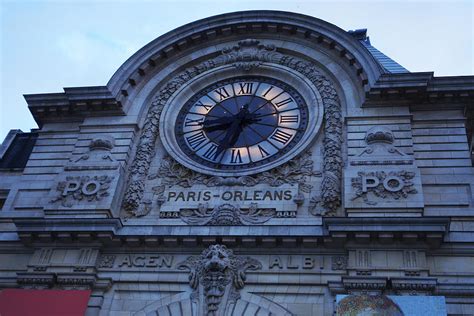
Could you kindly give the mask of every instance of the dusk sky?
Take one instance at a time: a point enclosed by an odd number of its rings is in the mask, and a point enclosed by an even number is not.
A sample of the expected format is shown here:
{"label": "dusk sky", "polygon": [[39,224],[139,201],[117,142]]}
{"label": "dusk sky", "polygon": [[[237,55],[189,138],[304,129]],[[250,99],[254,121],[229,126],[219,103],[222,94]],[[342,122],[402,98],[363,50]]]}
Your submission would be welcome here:
{"label": "dusk sky", "polygon": [[435,76],[474,75],[474,37],[473,30],[474,0],[456,1],[345,1],[295,1],[287,0],[257,1],[232,0],[224,1],[71,1],[14,1],[0,0],[1,69],[0,86],[0,143],[11,128],[26,131],[36,127],[22,94],[61,92],[63,87],[106,85],[112,75],[131,55],[153,39],[184,24],[213,15],[244,10],[267,9],[297,12],[323,19],[346,30],[367,28],[372,45],[412,72],[434,71]]}

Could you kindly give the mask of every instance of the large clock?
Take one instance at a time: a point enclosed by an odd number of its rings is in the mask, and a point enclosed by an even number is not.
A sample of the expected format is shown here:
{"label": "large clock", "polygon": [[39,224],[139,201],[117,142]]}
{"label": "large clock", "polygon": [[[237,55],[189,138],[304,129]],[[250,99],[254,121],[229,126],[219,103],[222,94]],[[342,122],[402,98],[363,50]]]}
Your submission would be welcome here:
{"label": "large clock", "polygon": [[[160,123],[162,129],[161,138],[167,150],[179,162],[196,171],[212,175],[229,176],[247,175],[264,171],[277,166],[290,159],[303,150],[315,136],[320,126],[320,109],[317,97],[307,91],[314,91],[305,84],[288,83],[268,76],[233,76],[203,85],[202,79],[197,86],[189,85],[172,100],[165,109]],[[308,101],[312,103],[312,107],[308,107]],[[294,88],[296,84],[300,89]]]}
{"label": "large clock", "polygon": [[281,81],[265,78],[243,77],[218,82],[200,91],[187,102],[180,110],[175,123],[175,132],[178,143],[182,151],[192,160],[198,164],[219,170],[245,170],[270,163],[285,154],[300,141],[306,130],[308,122],[308,109],[303,99],[296,90]]}

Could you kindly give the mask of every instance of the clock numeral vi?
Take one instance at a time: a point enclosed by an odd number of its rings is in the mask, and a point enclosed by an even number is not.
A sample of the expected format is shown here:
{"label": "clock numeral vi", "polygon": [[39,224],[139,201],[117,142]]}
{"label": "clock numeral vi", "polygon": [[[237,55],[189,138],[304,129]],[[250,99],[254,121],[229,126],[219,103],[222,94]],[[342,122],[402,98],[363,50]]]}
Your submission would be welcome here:
{"label": "clock numeral vi", "polygon": [[236,163],[242,163],[242,159],[240,151],[240,149],[232,149],[231,158],[231,163],[235,164]]}
{"label": "clock numeral vi", "polygon": [[286,144],[291,138],[292,136],[293,135],[278,129],[270,138],[283,144]]}
{"label": "clock numeral vi", "polygon": [[196,150],[196,148],[204,142],[206,141],[206,137],[203,131],[200,131],[200,132],[190,136],[187,136],[186,139],[190,147],[194,150]]}
{"label": "clock numeral vi", "polygon": [[238,93],[236,93],[240,95],[243,94],[253,94],[253,83],[249,82],[250,83],[239,83],[239,87],[240,89]]}

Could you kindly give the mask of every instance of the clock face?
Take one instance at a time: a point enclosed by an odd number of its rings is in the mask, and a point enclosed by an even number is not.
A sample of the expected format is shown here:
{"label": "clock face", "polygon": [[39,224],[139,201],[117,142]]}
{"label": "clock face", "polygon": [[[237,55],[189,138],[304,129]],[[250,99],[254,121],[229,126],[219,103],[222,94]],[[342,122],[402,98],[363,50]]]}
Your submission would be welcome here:
{"label": "clock face", "polygon": [[269,164],[287,153],[301,140],[307,128],[308,122],[308,109],[299,93],[288,85],[278,80],[259,77],[241,77],[218,82],[200,91],[181,108],[177,116],[174,130],[177,142],[182,151],[195,163],[217,170],[239,171]]}

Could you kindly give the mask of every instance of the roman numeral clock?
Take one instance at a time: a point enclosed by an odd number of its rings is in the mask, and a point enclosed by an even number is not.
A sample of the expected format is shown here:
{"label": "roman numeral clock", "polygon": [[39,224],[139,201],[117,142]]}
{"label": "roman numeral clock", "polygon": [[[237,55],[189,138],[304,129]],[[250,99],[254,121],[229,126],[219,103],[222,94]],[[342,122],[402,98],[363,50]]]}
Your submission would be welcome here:
{"label": "roman numeral clock", "polygon": [[310,138],[309,131],[315,128],[309,128],[311,115],[304,98],[297,89],[281,80],[265,76],[237,76],[208,83],[198,90],[188,93],[189,97],[180,102],[176,101],[165,112],[161,121],[162,127],[161,138],[167,150],[180,163],[198,172],[222,176],[238,176],[254,174],[275,167],[292,158],[302,150],[302,142]]}

